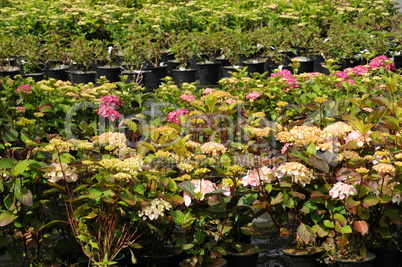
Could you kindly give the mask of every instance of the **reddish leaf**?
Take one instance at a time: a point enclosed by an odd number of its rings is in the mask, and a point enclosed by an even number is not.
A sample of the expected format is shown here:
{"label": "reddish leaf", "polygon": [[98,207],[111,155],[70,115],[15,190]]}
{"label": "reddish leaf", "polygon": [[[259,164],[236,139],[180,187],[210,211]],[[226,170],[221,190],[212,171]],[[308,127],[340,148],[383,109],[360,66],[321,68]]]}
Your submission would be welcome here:
{"label": "reddish leaf", "polygon": [[343,227],[347,224],[347,220],[346,219],[342,214],[336,213],[335,215],[334,213],[334,218],[338,223],[339,221],[340,226]]}
{"label": "reddish leaf", "polygon": [[294,197],[298,197],[299,199],[304,200],[306,198],[304,194],[294,191],[290,191],[289,194],[290,194]]}
{"label": "reddish leaf", "polygon": [[6,211],[0,214],[0,227],[1,227],[5,226],[14,221],[15,217],[15,215],[9,211]]}
{"label": "reddish leaf", "polygon": [[297,229],[297,236],[299,240],[299,241],[303,241],[306,244],[310,243],[315,241],[315,234],[310,227],[302,223],[301,223]]}
{"label": "reddish leaf", "polygon": [[369,229],[369,226],[366,221],[355,221],[354,224],[354,228],[363,235],[367,234]]}
{"label": "reddish leaf", "polygon": [[311,194],[311,198],[323,197],[326,195],[324,194],[320,191],[313,191]]}
{"label": "reddish leaf", "polygon": [[280,236],[285,238],[289,236],[290,232],[289,229],[283,228],[281,228],[280,231]]}

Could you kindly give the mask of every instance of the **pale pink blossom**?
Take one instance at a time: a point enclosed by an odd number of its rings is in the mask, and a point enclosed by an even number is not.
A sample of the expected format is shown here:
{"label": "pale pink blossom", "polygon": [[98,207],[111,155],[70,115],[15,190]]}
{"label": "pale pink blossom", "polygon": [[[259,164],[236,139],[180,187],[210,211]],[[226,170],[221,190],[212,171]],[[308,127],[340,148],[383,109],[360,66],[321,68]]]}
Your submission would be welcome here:
{"label": "pale pink blossom", "polygon": [[184,95],[186,94],[182,95],[181,94],[180,98],[185,101],[189,103],[193,102],[195,99],[196,98],[192,95]]}
{"label": "pale pink blossom", "polygon": [[248,170],[247,175],[243,177],[240,181],[243,186],[245,187],[249,185],[253,187],[260,186],[261,182],[266,183],[271,183],[276,179],[274,175],[273,170],[267,167],[268,166],[262,166],[264,167],[254,169],[252,170]]}
{"label": "pale pink blossom", "polygon": [[332,188],[329,192],[329,194],[333,199],[337,199],[338,198],[341,200],[348,198],[349,196],[357,194],[357,192],[356,188],[352,185],[347,184],[342,182],[337,182]]}
{"label": "pale pink blossom", "polygon": [[358,184],[361,180],[361,175],[352,169],[350,169],[346,167],[342,167],[336,174],[337,177],[336,178],[338,182],[346,182],[352,184]]}
{"label": "pale pink blossom", "polygon": [[216,92],[216,90],[212,88],[206,88],[203,90],[203,94],[207,95],[211,93]]}
{"label": "pale pink blossom", "polygon": [[346,143],[346,144],[350,141],[355,141],[357,142],[357,146],[363,146],[365,142],[366,143],[368,144],[372,140],[370,136],[372,132],[370,131],[369,131],[365,134],[363,134],[359,131],[354,130],[349,133],[345,141]]}
{"label": "pale pink blossom", "polygon": [[254,100],[260,97],[262,95],[258,92],[254,91],[250,93],[246,96],[246,99],[250,99]]}
{"label": "pale pink blossom", "polygon": [[346,74],[350,73],[354,73],[356,75],[362,75],[364,73],[369,73],[369,69],[366,67],[361,65],[357,65],[359,66],[356,66],[352,68],[348,68],[343,71]]}
{"label": "pale pink blossom", "polygon": [[16,108],[17,112],[22,113],[26,111],[26,108],[22,106],[17,106]]}
{"label": "pale pink blossom", "polygon": [[364,107],[363,110],[370,113],[373,112],[374,109],[369,107]]}
{"label": "pale pink blossom", "polygon": [[[212,182],[208,180],[201,179],[199,180],[191,180],[191,184],[192,182],[195,187],[194,192],[196,194],[200,193],[200,197],[199,201],[203,201],[205,199],[205,195],[214,191],[218,189],[218,188],[215,183]],[[216,195],[212,196],[209,196],[207,199],[209,205],[212,206],[217,204],[218,203],[218,199]],[[183,199],[186,206],[190,205],[192,201],[191,196],[184,192],[183,195]]]}
{"label": "pale pink blossom", "polygon": [[230,105],[231,104],[236,103],[236,101],[232,99],[227,99],[225,102]]}
{"label": "pale pink blossom", "polygon": [[180,120],[179,120],[178,116],[183,116],[189,113],[190,112],[186,109],[180,109],[173,111],[169,113],[168,112],[167,121],[172,122],[179,124],[180,124]]}

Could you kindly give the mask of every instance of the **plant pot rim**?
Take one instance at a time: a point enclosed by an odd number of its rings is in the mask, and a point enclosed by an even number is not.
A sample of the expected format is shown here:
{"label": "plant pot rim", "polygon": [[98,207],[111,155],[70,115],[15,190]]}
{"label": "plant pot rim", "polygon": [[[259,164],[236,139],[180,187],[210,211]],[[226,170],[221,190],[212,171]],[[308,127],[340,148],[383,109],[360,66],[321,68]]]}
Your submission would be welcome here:
{"label": "plant pot rim", "polygon": [[106,65],[102,66],[97,66],[98,69],[120,69],[121,67],[117,65]]}
{"label": "plant pot rim", "polygon": [[187,69],[174,69],[171,71],[176,72],[190,72],[191,71],[192,72],[196,70],[194,69],[189,69],[185,68]]}
{"label": "plant pot rim", "polygon": [[239,69],[243,69],[244,67],[245,66],[240,66],[236,65],[234,66],[224,66],[221,68],[228,69],[237,69],[235,70]]}
{"label": "plant pot rim", "polygon": [[289,255],[297,257],[297,256],[301,256],[302,257],[308,255],[313,255],[322,253],[324,249],[321,247],[309,247],[303,248],[301,249],[297,248],[297,244],[292,244],[290,245],[285,245],[285,246],[281,248],[281,250],[285,255]]}
{"label": "plant pot rim", "polygon": [[164,65],[159,65],[155,67],[156,66],[151,65],[153,66],[148,66],[144,69],[154,69],[167,67],[167,64],[162,64]]}
{"label": "plant pot rim", "polygon": [[137,74],[148,73],[152,72],[149,70],[126,70],[121,73],[123,74]]}
{"label": "plant pot rim", "polygon": [[26,73],[22,75],[24,76],[40,76],[46,74],[43,72],[36,72],[34,73]]}
{"label": "plant pot rim", "polygon": [[295,57],[292,57],[291,60],[298,59],[300,60],[300,63],[310,62],[314,61],[314,58],[309,56],[299,56]]}
{"label": "plant pot rim", "polygon": [[207,62],[203,61],[205,62],[198,62],[195,64],[200,65],[216,65],[220,63],[216,62]]}
{"label": "plant pot rim", "polygon": [[376,255],[374,253],[368,252],[367,251],[366,259],[361,260],[349,259],[343,259],[335,258],[335,261],[341,263],[354,262],[358,263],[362,263],[372,261],[376,258]]}
{"label": "plant pot rim", "polygon": [[96,74],[96,71],[83,71],[80,70],[76,71],[69,71],[73,74]]}
{"label": "plant pot rim", "polygon": [[61,64],[54,67],[48,68],[47,67],[46,71],[53,71],[64,70],[69,69],[69,66],[64,64]]}
{"label": "plant pot rim", "polygon": [[13,66],[9,67],[8,66],[6,67],[0,66],[0,71],[3,72],[10,72],[19,71],[20,69],[21,68]]}
{"label": "plant pot rim", "polygon": [[236,252],[229,250],[226,251],[227,255],[244,256],[248,255],[247,256],[259,254],[261,251],[261,250],[258,246],[249,244],[247,243],[241,243],[240,241],[239,245],[240,244],[247,250],[244,252]]}
{"label": "plant pot rim", "polygon": [[244,63],[249,64],[257,64],[266,63],[264,62],[268,59],[264,58],[259,58],[261,59],[248,59],[243,61]]}

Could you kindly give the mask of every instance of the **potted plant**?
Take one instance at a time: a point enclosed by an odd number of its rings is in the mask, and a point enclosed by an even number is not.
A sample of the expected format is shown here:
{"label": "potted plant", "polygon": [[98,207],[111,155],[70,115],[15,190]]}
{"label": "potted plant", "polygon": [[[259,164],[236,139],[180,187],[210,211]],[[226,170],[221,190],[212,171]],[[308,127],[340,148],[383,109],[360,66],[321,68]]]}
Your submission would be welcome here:
{"label": "potted plant", "polygon": [[2,77],[9,76],[13,77],[14,75],[18,74],[20,69],[17,67],[15,67],[15,60],[14,56],[17,54],[15,44],[16,43],[11,36],[5,35],[1,35],[0,48],[1,46],[0,63],[0,76]]}
{"label": "potted plant", "polygon": [[93,44],[94,50],[95,65],[97,72],[97,76],[102,77],[100,76],[105,76],[108,81],[113,82],[120,81],[119,76],[121,73],[121,68],[117,64],[115,60],[117,55],[117,47],[111,43],[106,40],[100,40],[96,39]]}
{"label": "potted plant", "polygon": [[180,32],[175,39],[175,42],[171,45],[170,49],[174,56],[176,61],[168,61],[169,66],[170,64],[172,75],[173,73],[173,78],[175,82],[178,86],[185,82],[190,83],[195,82],[196,76],[196,70],[191,68],[190,64],[191,64],[190,60],[193,55],[193,42],[190,35],[184,32]]}
{"label": "potted plant", "polygon": [[92,41],[89,41],[82,37],[77,37],[71,41],[69,46],[68,53],[69,59],[73,65],[75,69],[74,71],[71,71],[72,77],[72,82],[79,84],[80,83],[86,83],[90,82],[95,83],[95,78],[96,72],[92,70],[93,54],[94,49]]}
{"label": "potted plant", "polygon": [[20,38],[19,42],[22,45],[18,46],[19,64],[21,67],[25,77],[32,77],[36,81],[41,81],[44,77],[44,71],[43,73],[44,65],[42,60],[41,47],[41,43],[39,37],[32,35],[27,35]]}
{"label": "potted plant", "polygon": [[67,41],[65,37],[55,33],[51,33],[44,37],[44,43],[41,49],[41,54],[43,55],[45,63],[45,73],[48,78],[52,78],[64,81],[68,81],[68,75],[67,70],[70,68],[67,64]]}

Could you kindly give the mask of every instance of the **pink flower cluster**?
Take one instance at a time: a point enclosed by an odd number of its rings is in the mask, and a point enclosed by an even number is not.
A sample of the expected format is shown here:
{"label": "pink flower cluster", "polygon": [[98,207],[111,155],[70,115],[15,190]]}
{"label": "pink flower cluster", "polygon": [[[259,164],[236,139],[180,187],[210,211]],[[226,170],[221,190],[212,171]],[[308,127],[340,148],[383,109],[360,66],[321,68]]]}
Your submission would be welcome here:
{"label": "pink flower cluster", "polygon": [[179,120],[178,116],[183,116],[189,113],[190,112],[186,109],[179,109],[174,111],[173,111],[169,113],[167,117],[167,121],[172,122],[179,124],[180,124],[180,120]]}
{"label": "pink flower cluster", "polygon": [[292,88],[297,88],[300,86],[296,84],[297,82],[296,78],[293,75],[290,71],[285,69],[286,70],[282,70],[275,74],[276,73],[272,73],[271,76],[272,77],[277,77],[281,76],[280,80],[285,79],[287,84],[290,85],[285,89],[288,90]]}
{"label": "pink flower cluster", "polygon": [[342,182],[337,182],[332,188],[329,192],[329,195],[334,199],[338,198],[342,200],[348,198],[349,196],[357,194],[357,192],[356,188],[352,185],[346,184]]}
{"label": "pink flower cluster", "polygon": [[379,56],[371,60],[369,64],[371,70],[372,69],[377,69],[381,66],[385,68],[386,68],[387,71],[393,71],[395,70],[395,66],[394,62],[392,62],[388,65],[386,65],[385,61],[389,61],[390,59],[385,56]]}
{"label": "pink flower cluster", "polygon": [[206,88],[203,90],[203,94],[207,95],[216,91],[215,89],[211,88]]}
{"label": "pink flower cluster", "polygon": [[48,107],[52,109],[52,106],[48,105],[44,105],[40,107],[39,109],[40,113],[45,107]]}
{"label": "pink flower cluster", "polygon": [[16,93],[18,93],[31,94],[32,92],[32,86],[28,84],[26,85],[22,85],[20,86],[16,89]]}
{"label": "pink flower cluster", "polygon": [[364,145],[364,143],[367,143],[373,140],[370,137],[370,136],[372,132],[370,131],[369,131],[365,134],[364,134],[359,131],[354,130],[349,133],[345,141],[346,143],[346,144],[350,141],[355,141],[357,142],[357,146],[359,146],[359,147]]}
{"label": "pink flower cluster", "polygon": [[[369,73],[369,69],[366,67],[361,65],[357,65],[359,66],[356,66],[352,68],[348,68],[343,71],[346,74],[350,73],[354,73],[356,75],[362,75],[364,73]],[[347,75],[347,79],[349,78]]]}
{"label": "pink flower cluster", "polygon": [[275,178],[273,171],[273,170],[265,166],[262,167],[258,169],[248,170],[247,175],[242,178],[240,182],[241,182],[244,187],[248,186],[249,185],[253,187],[259,186],[262,182],[267,183],[271,183]]}
{"label": "pink flower cluster", "polygon": [[[215,183],[212,182],[208,180],[201,179],[199,180],[191,180],[191,183],[195,186],[194,193],[200,193],[200,199],[198,200],[202,201],[205,199],[205,195],[212,192],[216,190],[218,190],[218,188]],[[209,196],[207,199],[209,205],[212,206],[217,204],[218,203],[218,199],[216,195],[212,196]],[[192,201],[191,196],[184,192],[183,197],[184,202],[186,206],[190,205]],[[231,193],[229,192],[222,193],[227,196]]]}
{"label": "pink flower cluster", "polygon": [[111,106],[106,105],[102,105],[99,109],[97,114],[102,116],[105,118],[111,120],[109,121],[113,121],[123,116]]}
{"label": "pink flower cluster", "polygon": [[26,108],[22,106],[17,106],[16,108],[17,112],[21,112],[21,113],[26,111]]}
{"label": "pink flower cluster", "polygon": [[122,106],[124,103],[123,101],[119,100],[120,99],[116,96],[114,95],[110,95],[108,96],[100,97],[99,100],[101,100],[103,105],[114,106],[114,107],[118,106]]}
{"label": "pink flower cluster", "polygon": [[123,116],[117,111],[116,111],[114,107],[116,107],[120,105],[123,105],[124,101],[120,101],[118,97],[114,95],[109,95],[111,96],[105,96],[98,99],[102,101],[102,103],[97,114],[102,116],[107,119],[111,121],[113,121],[121,117]]}
{"label": "pink flower cluster", "polygon": [[246,96],[246,99],[250,99],[254,100],[260,97],[262,95],[258,92],[254,91],[250,93]]}
{"label": "pink flower cluster", "polygon": [[180,98],[185,101],[189,103],[193,102],[195,99],[196,98],[192,95],[181,95]]}

